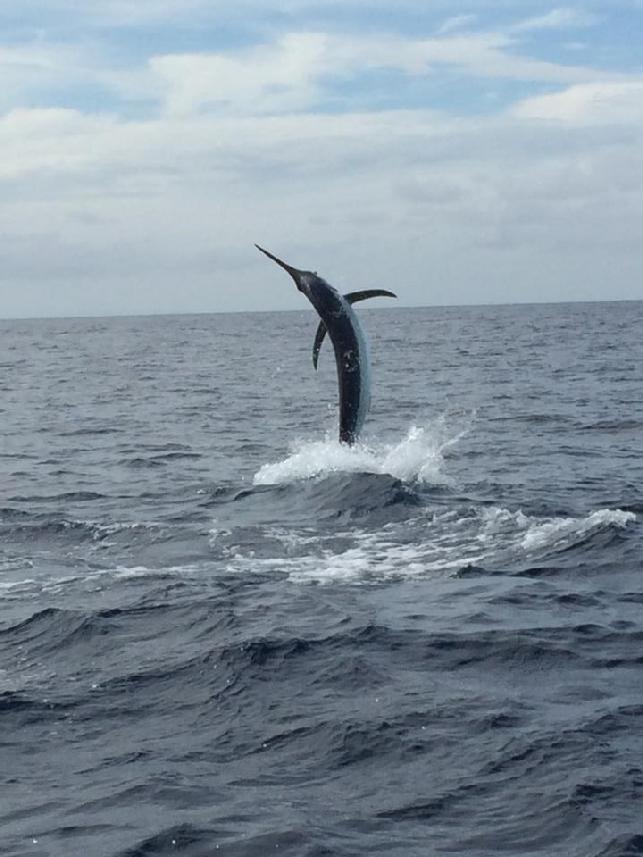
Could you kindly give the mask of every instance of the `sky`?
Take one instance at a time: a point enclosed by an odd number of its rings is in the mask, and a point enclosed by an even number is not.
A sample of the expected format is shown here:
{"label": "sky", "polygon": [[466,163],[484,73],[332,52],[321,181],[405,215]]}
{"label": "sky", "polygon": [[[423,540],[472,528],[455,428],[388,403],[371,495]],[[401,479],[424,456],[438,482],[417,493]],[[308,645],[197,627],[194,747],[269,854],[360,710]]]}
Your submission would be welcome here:
{"label": "sky", "polygon": [[254,250],[256,241],[297,267],[315,270],[342,291],[370,288],[394,289],[405,306],[643,298],[643,0],[590,0],[566,7],[524,0],[317,0],[1,0],[0,25],[0,317],[54,316],[296,309],[304,300],[284,273]]}

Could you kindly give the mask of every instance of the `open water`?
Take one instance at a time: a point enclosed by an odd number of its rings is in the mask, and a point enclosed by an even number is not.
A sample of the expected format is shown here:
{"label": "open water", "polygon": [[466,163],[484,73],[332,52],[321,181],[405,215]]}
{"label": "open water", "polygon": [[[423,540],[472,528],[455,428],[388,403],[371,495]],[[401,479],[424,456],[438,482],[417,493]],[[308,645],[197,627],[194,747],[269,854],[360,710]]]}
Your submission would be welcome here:
{"label": "open water", "polygon": [[643,303],[586,304],[406,310],[359,308],[373,354],[373,403],[362,446],[349,450],[336,444],[335,363],[327,343],[315,376],[310,353],[317,320],[311,311],[296,313],[0,322],[0,854],[15,857],[165,857],[267,857],[413,857],[417,855],[626,857],[643,853]]}

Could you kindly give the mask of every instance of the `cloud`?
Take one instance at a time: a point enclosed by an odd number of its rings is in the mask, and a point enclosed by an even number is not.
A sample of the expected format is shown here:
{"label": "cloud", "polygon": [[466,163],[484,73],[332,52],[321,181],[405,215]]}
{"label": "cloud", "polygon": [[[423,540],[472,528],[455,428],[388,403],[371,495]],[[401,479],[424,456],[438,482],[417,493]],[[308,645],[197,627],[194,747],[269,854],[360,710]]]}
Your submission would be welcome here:
{"label": "cloud", "polygon": [[593,26],[601,21],[599,16],[591,12],[574,8],[562,7],[553,10],[543,15],[532,17],[513,25],[509,29],[515,32],[523,32],[547,29],[572,28]]}
{"label": "cloud", "polygon": [[515,106],[513,110],[514,115],[523,119],[542,120],[577,126],[602,125],[616,125],[639,126],[643,121],[643,80],[622,82],[599,82],[576,85],[561,92],[538,96],[524,100]]}
{"label": "cloud", "polygon": [[597,79],[597,71],[591,68],[554,63],[525,57],[513,52],[514,44],[512,39],[502,34],[494,33],[481,33],[428,41],[421,43],[426,51],[426,60],[428,64],[449,65],[467,72],[473,76],[480,76],[519,81],[557,82],[561,83]]}
{"label": "cloud", "polygon": [[635,296],[637,267],[643,271],[643,253],[637,228],[643,217],[642,187],[643,159],[638,141],[643,127],[643,116],[633,121],[630,139],[604,125],[592,137],[549,122],[535,123],[518,109],[491,118],[459,119],[425,109],[336,115],[227,116],[220,114],[164,115],[133,121],[66,110],[20,110],[0,119],[0,178],[4,211],[4,240],[0,254],[0,293],[6,314],[41,314],[43,306],[57,306],[60,313],[210,310],[299,306],[297,294],[281,286],[253,255],[252,242],[264,243],[297,265],[318,269],[340,288],[396,285],[405,304],[599,297],[609,266],[611,297]]}
{"label": "cloud", "polygon": [[[157,104],[172,115],[188,115],[194,112],[208,111],[250,114],[277,113],[306,110],[322,104],[330,96],[341,110],[344,96],[359,89],[359,77],[377,72],[394,72],[409,78],[430,77],[437,73],[513,81],[565,84],[624,78],[617,73],[599,73],[590,67],[540,60],[521,54],[517,40],[508,32],[450,32],[470,16],[460,16],[445,23],[442,36],[421,39],[387,33],[352,35],[307,30],[286,32],[243,48],[179,53],[169,52],[140,57],[114,56],[99,42],[85,42],[72,45],[35,42],[0,49],[0,70],[5,84],[0,95],[0,110],[30,105],[112,104],[112,109],[125,111],[128,104]],[[381,97],[388,85],[390,97],[402,97],[393,77],[381,81],[377,95]]]}
{"label": "cloud", "polygon": [[0,93],[0,111],[15,105],[21,105],[35,94],[48,92],[50,94],[58,88],[59,93],[66,86],[72,85],[79,77],[79,67],[82,63],[79,50],[75,47],[48,45],[36,42],[25,45],[0,46],[0,76],[2,80],[2,89]]}
{"label": "cloud", "polygon": [[262,113],[267,112],[285,112],[299,109],[314,102],[319,94],[317,80],[329,66],[327,39],[323,34],[306,33],[285,35],[277,44],[254,47],[236,54],[190,54],[153,57],[150,61],[150,69],[160,82],[167,111],[175,115],[184,115],[206,108],[222,111]]}
{"label": "cloud", "polygon": [[[296,264],[317,269],[341,288],[397,287],[405,304],[639,296],[643,256],[637,225],[643,220],[642,86],[640,78],[527,56],[519,34],[564,25],[563,9],[521,22],[522,30],[467,30],[467,15],[446,20],[441,33],[429,38],[363,29],[358,34],[309,26],[284,32],[263,18],[242,48],[160,49],[152,38],[153,53],[120,51],[84,31],[78,43],[11,45],[0,52],[4,85],[0,100],[0,189],[3,240],[0,244],[0,305],[4,314],[184,311],[300,307],[299,296],[268,271],[251,246],[257,240]],[[107,0],[83,5],[82,15],[94,15],[97,26],[130,7],[131,26],[144,26],[145,16],[177,13],[175,0],[134,4]],[[513,94],[514,105],[499,97],[492,112],[477,110],[482,80],[504,81],[492,88]],[[432,100],[452,86],[476,93],[456,105]],[[190,0],[191,13],[209,14],[219,6]],[[384,92],[397,110],[373,107]],[[405,109],[402,93],[407,85],[414,95]]]}
{"label": "cloud", "polygon": [[444,21],[442,25],[438,28],[437,33],[441,35],[447,34],[456,30],[466,28],[475,23],[477,19],[477,15],[471,14],[463,14],[451,17],[450,17]]}
{"label": "cloud", "polygon": [[[420,40],[390,36],[368,36],[349,38],[323,33],[287,33],[275,42],[251,47],[235,53],[170,54],[151,58],[148,67],[149,94],[160,100],[168,114],[185,116],[202,111],[250,115],[311,110],[362,73],[387,70],[413,77],[431,76],[439,69],[470,76],[534,82],[567,83],[594,81],[599,75],[594,69],[533,59],[513,52],[514,43],[508,36],[496,33],[479,33]],[[136,78],[140,87],[143,75]],[[612,73],[614,80],[623,77]]]}

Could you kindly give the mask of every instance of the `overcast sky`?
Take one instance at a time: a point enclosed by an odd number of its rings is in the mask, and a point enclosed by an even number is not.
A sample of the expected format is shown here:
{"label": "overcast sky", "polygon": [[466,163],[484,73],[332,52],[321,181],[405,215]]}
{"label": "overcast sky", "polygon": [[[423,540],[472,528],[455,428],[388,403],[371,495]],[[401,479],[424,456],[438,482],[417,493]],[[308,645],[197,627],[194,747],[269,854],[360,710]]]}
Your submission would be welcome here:
{"label": "overcast sky", "polygon": [[0,317],[304,308],[291,281],[252,247],[255,240],[298,267],[314,269],[343,291],[369,287],[393,288],[405,305],[643,298],[643,0],[613,0],[561,7],[523,0],[276,0],[1,0],[0,13]]}

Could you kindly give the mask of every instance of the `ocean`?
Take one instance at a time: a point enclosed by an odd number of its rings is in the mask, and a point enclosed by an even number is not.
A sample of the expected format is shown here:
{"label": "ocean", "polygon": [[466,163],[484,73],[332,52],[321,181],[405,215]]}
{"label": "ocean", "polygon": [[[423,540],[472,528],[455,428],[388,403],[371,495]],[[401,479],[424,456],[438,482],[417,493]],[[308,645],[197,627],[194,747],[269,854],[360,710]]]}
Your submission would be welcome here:
{"label": "ocean", "polygon": [[0,854],[15,857],[225,857],[407,857],[441,855],[525,857],[626,857],[643,854],[643,302],[408,309],[358,307],[372,350],[373,402],[360,445],[351,449],[337,444],[337,386],[332,350],[326,342],[315,374],[310,354],[317,320],[310,308],[300,312],[0,322]]}

